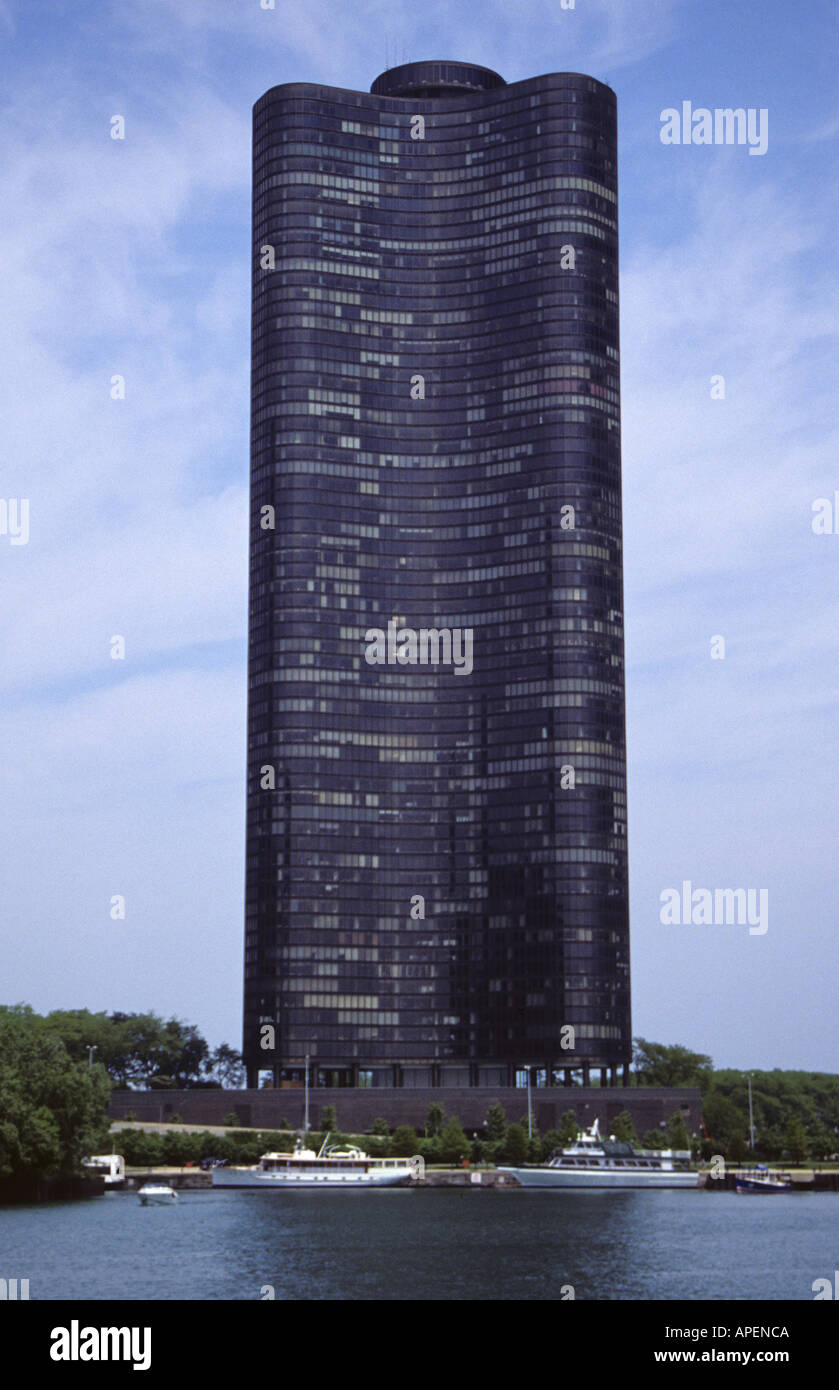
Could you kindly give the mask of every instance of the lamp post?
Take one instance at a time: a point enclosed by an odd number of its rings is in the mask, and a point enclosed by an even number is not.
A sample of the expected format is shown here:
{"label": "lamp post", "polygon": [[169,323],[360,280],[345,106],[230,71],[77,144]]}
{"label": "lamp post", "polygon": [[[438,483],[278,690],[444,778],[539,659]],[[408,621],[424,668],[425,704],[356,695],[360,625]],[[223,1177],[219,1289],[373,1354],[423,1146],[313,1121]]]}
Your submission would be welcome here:
{"label": "lamp post", "polygon": [[98,1050],[97,1045],[88,1045],[87,1048],[89,1055],[89,1069],[92,1069],[92,1055],[94,1051]]}

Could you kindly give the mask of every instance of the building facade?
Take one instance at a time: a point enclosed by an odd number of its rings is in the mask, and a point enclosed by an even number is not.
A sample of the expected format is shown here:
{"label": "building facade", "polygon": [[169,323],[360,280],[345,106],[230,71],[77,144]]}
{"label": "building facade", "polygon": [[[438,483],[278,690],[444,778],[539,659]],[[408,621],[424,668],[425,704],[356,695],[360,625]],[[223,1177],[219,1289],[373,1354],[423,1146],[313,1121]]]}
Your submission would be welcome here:
{"label": "building facade", "polygon": [[467,63],[421,62],[386,70],[368,93],[297,83],[272,88],[254,106],[252,406],[248,777],[244,1045],[249,1084],[300,1085],[307,1056],[317,1086],[494,1086],[555,1083],[572,1072],[614,1083],[631,1059],[630,1023],[620,451],[616,106],[613,90],[583,74],[554,74],[508,84],[496,73]]}

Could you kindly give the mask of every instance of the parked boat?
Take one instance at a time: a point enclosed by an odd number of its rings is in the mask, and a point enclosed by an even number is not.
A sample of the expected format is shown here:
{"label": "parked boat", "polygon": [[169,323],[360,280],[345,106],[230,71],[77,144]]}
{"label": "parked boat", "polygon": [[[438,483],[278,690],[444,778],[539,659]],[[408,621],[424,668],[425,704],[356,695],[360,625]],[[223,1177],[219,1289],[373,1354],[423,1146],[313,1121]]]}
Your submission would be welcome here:
{"label": "parked boat", "polygon": [[82,1161],[82,1166],[91,1173],[103,1177],[106,1189],[124,1186],[125,1176],[125,1160],[123,1156],[115,1154],[109,1155],[95,1155]]}
{"label": "parked boat", "polygon": [[635,1149],[631,1143],[601,1138],[597,1119],[590,1129],[581,1133],[571,1146],[554,1151],[546,1166],[502,1167],[503,1171],[511,1173],[524,1188],[610,1188],[685,1188],[698,1186],[698,1174],[688,1166],[691,1156],[688,1150],[659,1150]]}
{"label": "parked boat", "polygon": [[328,1134],[319,1152],[306,1148],[299,1138],[292,1153],[269,1152],[263,1155],[257,1165],[214,1167],[212,1171],[213,1187],[239,1188],[250,1187],[276,1190],[297,1188],[375,1187],[405,1185],[413,1179],[423,1176],[424,1166],[423,1158],[373,1158],[354,1146],[328,1146]]}
{"label": "parked boat", "polygon": [[177,1199],[177,1192],[169,1186],[164,1184],[147,1184],[138,1189],[138,1196],[142,1205],[168,1205],[174,1203]]}
{"label": "parked boat", "polygon": [[790,1192],[792,1188],[792,1179],[788,1174],[769,1170],[766,1165],[758,1165],[753,1169],[740,1171],[735,1174],[735,1188],[738,1193],[769,1193]]}

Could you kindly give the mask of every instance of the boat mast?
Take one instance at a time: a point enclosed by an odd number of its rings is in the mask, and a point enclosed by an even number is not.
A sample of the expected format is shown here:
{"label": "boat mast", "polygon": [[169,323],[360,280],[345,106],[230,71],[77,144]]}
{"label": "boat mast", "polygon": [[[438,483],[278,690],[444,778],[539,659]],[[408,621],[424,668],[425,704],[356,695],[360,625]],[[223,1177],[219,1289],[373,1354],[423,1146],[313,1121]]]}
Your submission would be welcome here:
{"label": "boat mast", "polygon": [[304,1080],[305,1096],[304,1123],[304,1133],[308,1133],[309,1129],[309,1053],[305,1053],[305,1076]]}
{"label": "boat mast", "polygon": [[748,1076],[749,1115],[750,1139],[750,1145],[753,1152],[755,1147],[755,1137],[753,1115],[751,1076],[751,1072]]}

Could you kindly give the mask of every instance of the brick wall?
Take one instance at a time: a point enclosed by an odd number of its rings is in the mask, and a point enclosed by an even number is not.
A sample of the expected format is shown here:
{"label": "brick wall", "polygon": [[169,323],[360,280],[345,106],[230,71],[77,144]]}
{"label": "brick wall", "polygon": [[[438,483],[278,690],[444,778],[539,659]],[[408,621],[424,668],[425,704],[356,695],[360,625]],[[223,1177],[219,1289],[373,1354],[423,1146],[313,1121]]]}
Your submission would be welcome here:
{"label": "brick wall", "polygon": [[[318,1129],[322,1107],[334,1106],[341,1131],[364,1133],[378,1116],[392,1125],[409,1124],[422,1128],[430,1104],[442,1104],[448,1114],[458,1116],[467,1131],[480,1130],[489,1104],[501,1103],[511,1124],[527,1114],[527,1091],[516,1088],[440,1088],[315,1089],[309,1091],[310,1127]],[[235,1112],[242,1127],[278,1128],[280,1119],[287,1119],[293,1128],[303,1128],[304,1094],[303,1089],[119,1091],[112,1094],[109,1117],[116,1122],[131,1111],[138,1121],[168,1121],[175,1114],[188,1123],[221,1124],[230,1112]],[[588,1127],[597,1117],[602,1134],[608,1134],[610,1124],[624,1108],[631,1113],[639,1137],[682,1109],[689,1133],[699,1130],[700,1094],[697,1088],[620,1087],[533,1088],[533,1117],[541,1132],[557,1127],[563,1113],[572,1108],[580,1122]]]}

